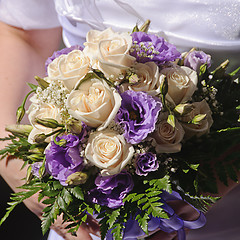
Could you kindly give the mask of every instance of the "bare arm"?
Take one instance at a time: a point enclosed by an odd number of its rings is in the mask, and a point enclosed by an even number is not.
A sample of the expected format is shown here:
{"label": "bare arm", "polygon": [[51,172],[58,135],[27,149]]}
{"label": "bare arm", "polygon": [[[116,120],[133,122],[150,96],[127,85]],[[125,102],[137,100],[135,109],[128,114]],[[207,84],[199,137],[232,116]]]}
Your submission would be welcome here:
{"label": "bare arm", "polygon": [[[25,31],[0,22],[0,47],[1,51],[0,66],[0,109],[1,113],[0,124],[0,137],[5,137],[6,135],[5,128],[6,124],[13,124],[17,121],[15,117],[17,108],[21,103],[25,94],[30,90],[26,83],[27,82],[33,82],[34,76],[37,75],[44,76],[44,62],[48,56],[50,56],[54,50],[58,48],[61,35],[61,29],[59,28],[43,30],[37,30]],[[0,162],[0,174],[14,191],[17,191],[16,187],[22,185],[22,178],[25,177],[25,170],[19,171],[22,164],[22,160],[15,160],[8,161],[5,159]],[[29,205],[29,207],[39,216],[40,213],[38,207]],[[3,147],[3,143],[1,141],[1,148]]]}
{"label": "bare arm", "polygon": [[[53,51],[57,50],[59,46],[61,37],[61,28],[25,31],[0,22],[0,50],[1,54],[0,61],[0,109],[1,113],[0,124],[0,137],[4,137],[7,136],[5,129],[6,124],[14,124],[16,121],[16,111],[23,99],[23,98],[30,89],[25,83],[30,82],[36,83],[33,76],[44,76],[45,72],[44,63],[48,57],[52,55]],[[10,160],[4,159],[0,161],[0,174],[8,184],[15,192],[20,191],[17,187],[22,185],[25,181],[21,180],[26,176],[26,168],[20,171],[23,163],[21,159],[12,159]],[[67,240],[80,239],[90,240],[89,232],[93,232],[95,234],[98,229],[98,225],[94,222],[92,223],[93,219],[89,219],[89,224],[80,228],[78,232],[78,238],[74,237],[66,233],[67,231],[63,229],[62,221],[60,217],[52,227],[52,228]],[[37,196],[33,196],[33,197],[25,201],[26,206],[40,218],[42,213],[43,205],[37,202]],[[4,147],[3,142],[0,142],[0,148]]]}

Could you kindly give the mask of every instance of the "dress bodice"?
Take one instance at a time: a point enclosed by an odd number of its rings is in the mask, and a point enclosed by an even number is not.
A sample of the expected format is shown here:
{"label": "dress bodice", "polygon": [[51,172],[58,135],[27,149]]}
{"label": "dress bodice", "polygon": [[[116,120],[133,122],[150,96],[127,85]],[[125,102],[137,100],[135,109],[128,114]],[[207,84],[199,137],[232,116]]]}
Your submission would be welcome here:
{"label": "dress bodice", "polygon": [[63,27],[63,34],[64,40],[67,46],[82,43],[84,42],[86,34],[90,29],[95,29],[102,30],[108,27],[112,27],[116,31],[130,31],[136,23],[142,24],[146,19],[150,19],[151,23],[149,31],[164,36],[169,41],[177,46],[180,51],[188,50],[192,47],[196,47],[206,51],[221,61],[225,60],[227,57],[231,59],[233,65],[240,65],[240,16],[239,12],[240,8],[240,0],[234,0],[223,1],[219,0],[160,0],[110,0],[55,0],[56,8],[59,15],[60,22]]}

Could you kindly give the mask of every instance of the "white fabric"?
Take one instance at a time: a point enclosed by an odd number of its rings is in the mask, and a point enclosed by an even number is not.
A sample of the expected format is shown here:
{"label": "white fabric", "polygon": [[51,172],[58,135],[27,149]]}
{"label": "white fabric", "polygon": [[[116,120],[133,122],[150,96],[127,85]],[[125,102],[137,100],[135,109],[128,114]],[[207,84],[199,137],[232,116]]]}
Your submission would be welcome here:
{"label": "white fabric", "polygon": [[54,4],[53,0],[0,0],[0,20],[9,24],[26,30],[31,29],[36,29],[51,28],[55,27],[60,26]]}
{"label": "white fabric", "polygon": [[171,43],[175,44],[180,51],[187,50],[192,47],[197,47],[208,52],[213,55],[214,59],[223,60],[227,57],[231,60],[232,64],[237,66],[240,61],[240,0],[180,0],[111,0],[55,0],[56,7],[63,30],[63,34],[64,40],[67,46],[84,43],[86,32],[93,28],[101,30],[110,27],[117,31],[131,31],[132,27],[137,23],[142,23],[148,18],[151,20],[150,31],[165,36]]}

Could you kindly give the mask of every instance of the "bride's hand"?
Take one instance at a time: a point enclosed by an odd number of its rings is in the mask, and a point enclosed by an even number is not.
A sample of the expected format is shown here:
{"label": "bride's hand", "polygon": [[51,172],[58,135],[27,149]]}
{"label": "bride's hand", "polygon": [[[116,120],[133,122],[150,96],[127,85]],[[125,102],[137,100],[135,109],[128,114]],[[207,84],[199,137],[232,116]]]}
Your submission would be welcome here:
{"label": "bride's hand", "polygon": [[74,236],[69,233],[66,232],[69,230],[65,229],[65,228],[67,224],[66,223],[62,223],[62,219],[60,215],[55,222],[51,227],[51,229],[52,229],[66,240],[92,240],[90,233],[99,237],[100,237],[100,234],[98,222],[92,217],[90,216],[89,215],[86,222],[82,224],[76,233],[76,236]]}

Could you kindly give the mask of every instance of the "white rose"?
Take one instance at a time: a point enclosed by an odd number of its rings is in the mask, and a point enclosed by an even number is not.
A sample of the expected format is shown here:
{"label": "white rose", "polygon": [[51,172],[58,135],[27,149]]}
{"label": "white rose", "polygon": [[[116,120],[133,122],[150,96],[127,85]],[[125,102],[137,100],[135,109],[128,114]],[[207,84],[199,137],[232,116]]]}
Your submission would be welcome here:
{"label": "white rose", "polygon": [[103,31],[92,30],[87,33],[84,51],[85,54],[90,57],[92,66],[100,70],[104,73],[106,77],[115,76],[119,75],[119,74],[124,72],[127,68],[131,66],[136,59],[128,54],[132,44],[132,40],[131,36],[127,33],[116,33],[110,28]]}
{"label": "white rose", "polygon": [[90,62],[88,57],[80,50],[73,50],[73,51],[67,54],[60,55],[59,57],[54,59],[48,66],[48,76],[51,78],[61,80],[65,86],[68,90],[72,90],[80,79],[84,77],[89,70],[90,66]]}
{"label": "white rose", "polygon": [[[56,107],[53,105],[45,103],[41,105],[39,105],[34,102],[30,105],[30,106],[28,110],[28,117],[30,122],[33,127],[33,128],[29,135],[28,140],[29,143],[33,144],[34,142],[35,137],[39,134],[48,134],[52,132],[53,130],[52,128],[48,128],[36,123],[35,119],[38,118],[40,119],[49,118],[57,120],[60,124],[61,120],[60,115],[60,109]],[[45,140],[48,142],[50,141],[50,137]]]}
{"label": "white rose", "polygon": [[[208,104],[205,100],[200,101],[202,102],[195,102],[192,104],[193,108],[193,109],[189,114],[179,119],[183,122],[182,125],[185,131],[185,138],[188,139],[194,136],[200,137],[200,136],[204,134],[209,133],[211,127],[213,123],[212,114],[211,110]],[[189,123],[195,116],[199,115],[200,114],[206,114],[206,117],[197,124]]]}
{"label": "white rose", "polygon": [[70,115],[79,120],[85,122],[88,126],[95,127],[99,127],[98,130],[101,130],[107,127],[112,120],[113,120],[121,105],[121,97],[117,91],[113,88],[108,85],[104,80],[101,80],[94,78],[83,82],[79,87],[79,88],[71,92],[67,100],[67,107]]}
{"label": "white rose", "polygon": [[183,103],[191,99],[191,98],[193,94],[197,89],[198,78],[197,75],[196,71],[184,66],[179,66],[174,64],[172,67],[168,67],[161,70],[160,74],[165,74],[168,85],[168,92],[166,96],[166,99],[170,102],[176,105]]}
{"label": "white rose", "polygon": [[113,175],[121,172],[124,167],[130,162],[134,154],[134,150],[133,146],[125,141],[124,137],[116,132],[109,130],[105,130],[99,132],[97,131],[90,134],[85,152],[86,158],[94,165],[101,169],[101,175]]}
{"label": "white rose", "polygon": [[160,153],[175,153],[181,151],[182,141],[184,136],[184,132],[183,128],[176,118],[175,121],[175,128],[174,128],[167,122],[168,114],[169,113],[161,113],[159,117],[159,122],[154,132],[151,136],[154,140],[154,144],[157,152]]}
{"label": "white rose", "polygon": [[160,78],[165,78],[165,76],[163,75],[159,76],[159,69],[157,65],[153,62],[149,62],[145,63],[136,63],[133,67],[136,74],[136,83],[130,84],[132,83],[123,83],[120,87],[121,92],[128,90],[139,91],[143,91],[153,96],[158,95],[160,92],[160,82],[161,82]]}

